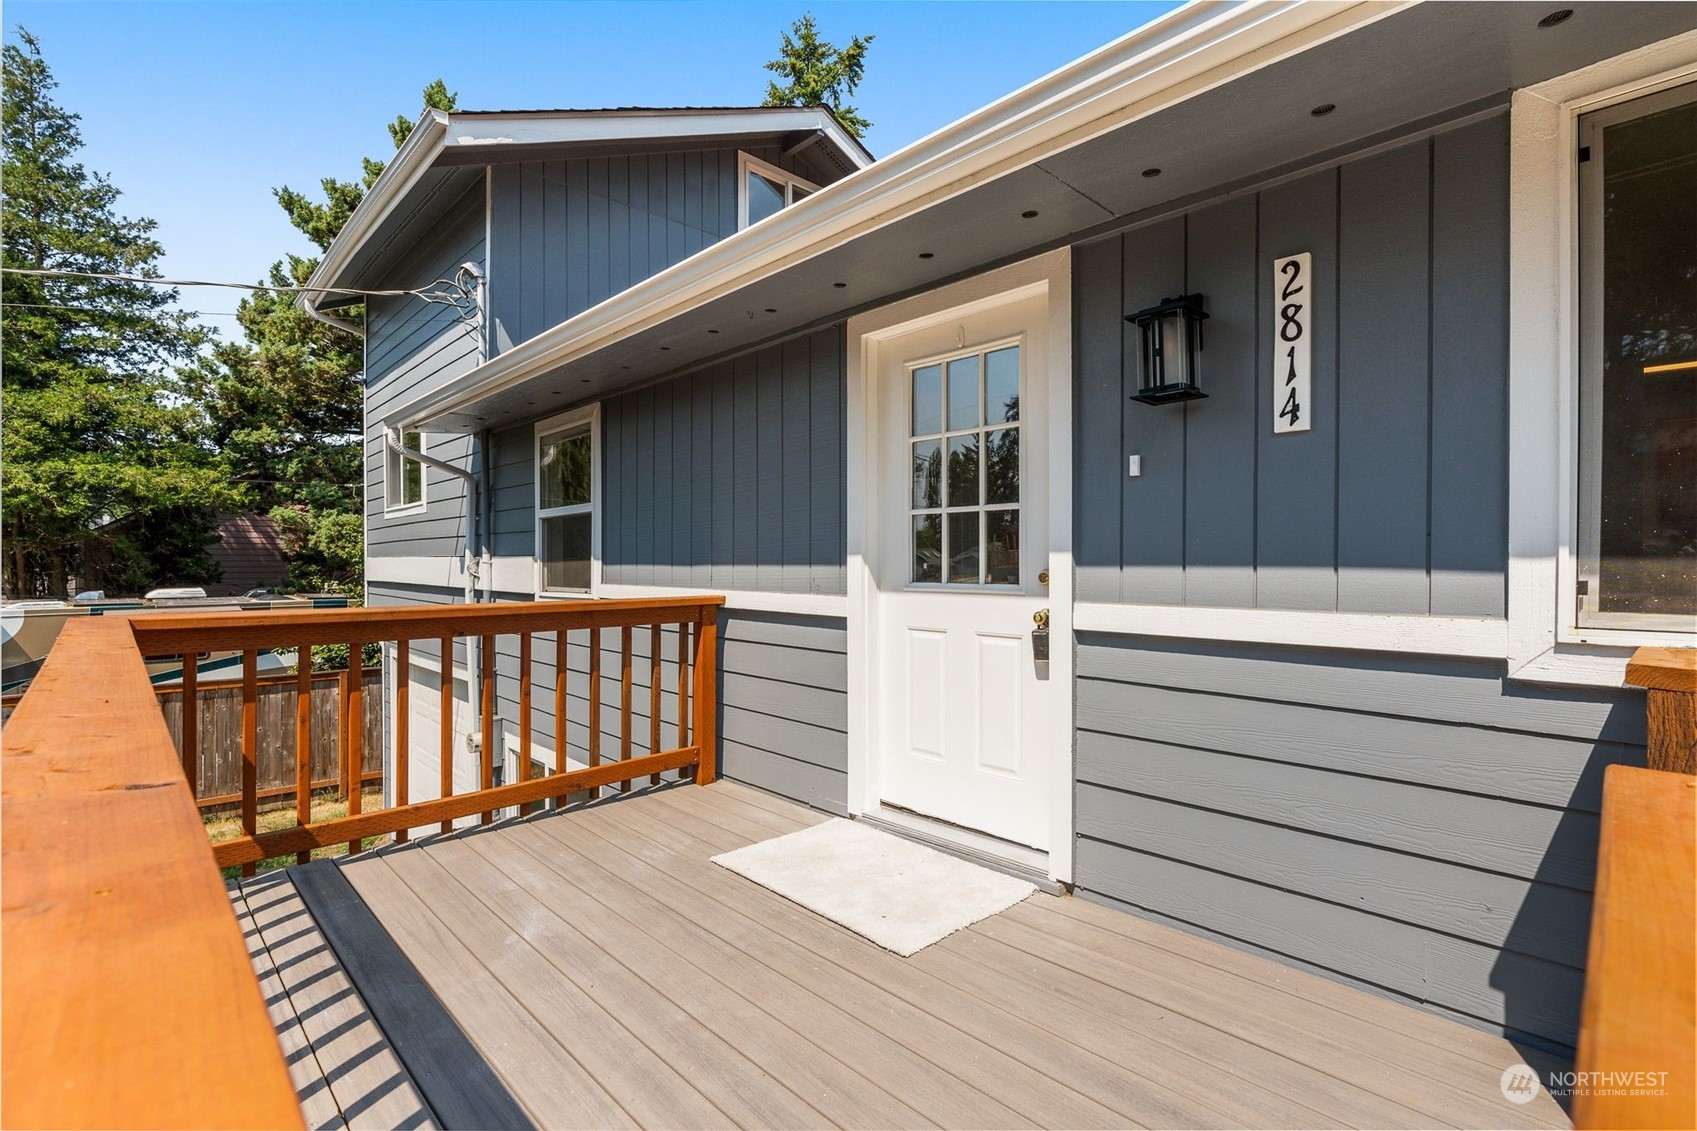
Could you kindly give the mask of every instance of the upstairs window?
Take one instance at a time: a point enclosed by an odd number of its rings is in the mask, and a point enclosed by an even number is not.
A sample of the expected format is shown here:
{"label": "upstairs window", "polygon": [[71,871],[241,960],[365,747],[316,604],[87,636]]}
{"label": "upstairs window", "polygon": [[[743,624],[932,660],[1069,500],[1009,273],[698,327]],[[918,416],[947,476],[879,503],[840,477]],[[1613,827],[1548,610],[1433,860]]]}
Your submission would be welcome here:
{"label": "upstairs window", "polygon": [[817,186],[745,153],[739,155],[739,228],[745,228],[766,218],[819,190]]}
{"label": "upstairs window", "polygon": [[[406,458],[385,443],[385,511],[393,511],[422,508],[425,503],[423,465],[416,460]],[[389,434],[396,437],[404,448],[410,451],[422,451],[422,433],[415,431],[402,432],[391,428]]]}
{"label": "upstairs window", "polygon": [[1688,84],[1589,113],[1580,119],[1580,434],[1577,622],[1581,627],[1690,631],[1697,627],[1697,84]]}
{"label": "upstairs window", "polygon": [[539,593],[589,593],[593,588],[596,528],[598,444],[595,408],[537,424],[537,542],[538,588]]}

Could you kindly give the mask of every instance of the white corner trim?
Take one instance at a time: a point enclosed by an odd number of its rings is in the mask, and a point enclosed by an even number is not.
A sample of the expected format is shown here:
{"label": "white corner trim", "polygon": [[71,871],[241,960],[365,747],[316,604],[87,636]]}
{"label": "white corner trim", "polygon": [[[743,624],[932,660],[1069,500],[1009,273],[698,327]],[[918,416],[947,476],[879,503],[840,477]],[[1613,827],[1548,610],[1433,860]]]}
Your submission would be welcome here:
{"label": "white corner trim", "polygon": [[1080,603],[1075,606],[1075,629],[1084,631],[1282,645],[1498,659],[1506,655],[1509,623],[1503,619],[1172,606]]}
{"label": "white corner trim", "polygon": [[692,597],[717,595],[725,598],[724,608],[735,610],[784,613],[799,615],[841,618],[847,617],[848,598],[840,595],[801,594],[723,589],[706,589],[666,586],[602,584],[595,595],[607,598],[638,598],[668,596]]}
{"label": "white corner trim", "polygon": [[1507,659],[1510,679],[1582,686],[1619,686],[1633,645],[1673,634],[1580,632],[1574,625],[1578,508],[1578,117],[1583,112],[1697,75],[1697,32],[1689,32],[1513,93],[1510,113],[1508,527],[1509,538]]}

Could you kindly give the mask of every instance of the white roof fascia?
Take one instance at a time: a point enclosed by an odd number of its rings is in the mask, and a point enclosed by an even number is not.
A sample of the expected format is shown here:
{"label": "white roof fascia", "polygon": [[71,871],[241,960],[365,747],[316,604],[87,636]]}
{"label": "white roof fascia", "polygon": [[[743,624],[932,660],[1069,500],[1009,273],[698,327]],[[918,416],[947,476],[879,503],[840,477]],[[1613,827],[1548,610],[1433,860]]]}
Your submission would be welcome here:
{"label": "white roof fascia", "polygon": [[449,413],[605,348],[688,310],[974,187],[1408,8],[1420,0],[1269,0],[1236,4],[1227,0],[1192,0],[1188,4],[907,147],[537,335],[390,414],[390,419],[412,424]]}
{"label": "white roof fascia", "polygon": [[828,113],[816,108],[764,109],[756,116],[744,111],[592,111],[572,112],[528,111],[457,114],[426,108],[414,129],[328,248],[306,286],[324,291],[303,293],[297,302],[306,312],[347,329],[351,327],[316,310],[318,294],[335,291],[328,282],[338,277],[361,246],[441,155],[449,149],[550,143],[643,140],[755,133],[824,132],[859,170],[870,166],[873,157]]}
{"label": "white roof fascia", "polygon": [[441,149],[449,118],[444,111],[426,108],[407,139],[363,198],[324,254],[306,285],[323,291],[308,290],[298,295],[297,304],[310,315],[332,324],[351,329],[345,322],[318,312],[316,298],[333,289],[326,286],[327,281],[336,278],[365,241],[396,205],[430,168]]}
{"label": "white roof fascia", "polygon": [[508,144],[518,145],[563,142],[605,142],[717,136],[753,133],[824,132],[858,169],[873,164],[870,154],[828,113],[816,108],[761,109],[756,115],[744,110],[648,110],[563,112],[535,111],[494,112],[454,115],[443,147],[450,148]]}

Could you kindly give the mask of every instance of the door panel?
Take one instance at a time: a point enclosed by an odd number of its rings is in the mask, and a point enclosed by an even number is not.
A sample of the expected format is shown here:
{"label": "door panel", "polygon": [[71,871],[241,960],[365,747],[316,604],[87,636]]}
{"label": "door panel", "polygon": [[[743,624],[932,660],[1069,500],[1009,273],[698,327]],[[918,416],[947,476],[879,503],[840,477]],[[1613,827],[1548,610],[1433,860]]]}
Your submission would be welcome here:
{"label": "door panel", "polygon": [[1027,298],[880,343],[868,466],[876,468],[877,551],[870,559],[875,587],[875,740],[879,797],[883,802],[1034,848],[1048,848],[1050,781],[1067,754],[1057,741],[1065,696],[1035,659],[1030,636],[1034,615],[1046,606],[1049,544],[1047,440],[1049,375],[1042,370],[1047,300]]}

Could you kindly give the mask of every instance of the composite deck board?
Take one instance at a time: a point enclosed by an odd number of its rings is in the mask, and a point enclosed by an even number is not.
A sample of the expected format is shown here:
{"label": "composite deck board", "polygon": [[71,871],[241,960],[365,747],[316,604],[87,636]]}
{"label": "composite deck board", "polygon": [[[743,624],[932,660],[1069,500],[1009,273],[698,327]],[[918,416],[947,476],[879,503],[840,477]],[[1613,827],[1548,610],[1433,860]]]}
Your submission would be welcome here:
{"label": "composite deck board", "polygon": [[[297,870],[312,914],[336,920],[326,932],[361,993],[445,1127],[493,1125],[474,1103],[452,1097],[463,1074],[472,1093],[495,1088],[521,1118],[542,1126],[1503,1126],[1564,1126],[1566,1117],[1546,1096],[1524,1108],[1506,1104],[1497,1088],[1501,1071],[1524,1055],[1504,1040],[1243,951],[1089,903],[1038,895],[904,960],[713,863],[713,854],[823,822],[826,815],[732,782],[705,788],[674,785]],[[445,1026],[468,1068],[443,1057],[427,1070],[410,1044]]]}
{"label": "composite deck board", "polygon": [[[456,1021],[461,1009],[474,1009],[480,1000],[474,989],[489,977],[475,962],[461,960],[444,946],[440,967],[427,969],[417,950],[403,952],[397,942],[415,924],[409,920],[403,899],[395,909],[384,905],[381,895],[400,886],[370,883],[355,891],[336,864],[323,859],[288,871],[313,917],[441,1124],[449,1128],[471,1127],[528,1129],[536,1124],[463,1033]],[[373,857],[361,857],[372,864],[357,870],[361,876],[380,875],[387,869]],[[555,1091],[570,1092],[570,1079],[563,1074],[551,1080]],[[451,990],[468,984],[474,991],[450,1001]],[[521,1045],[517,1026],[507,1035],[510,1043]]]}
{"label": "composite deck board", "polygon": [[[954,991],[1024,1018],[1053,1041],[1077,1045],[1087,1059],[1085,1072],[1068,1078],[1074,1087],[1088,1087],[1094,1080],[1107,1103],[1138,1073],[1151,1073],[1166,1081],[1196,1081],[1193,1102],[1251,1127],[1269,1123],[1302,1126],[1387,1126],[1423,1123],[1417,1112],[1366,1091],[1346,1087],[1317,1070],[1233,1038],[1208,1026],[1188,1027],[1156,1007],[1125,994],[1107,1010],[1098,1003],[1109,994],[1053,965],[965,930],[914,956],[912,964],[934,975]],[[742,813],[722,812],[722,823],[729,825],[738,817],[770,812],[746,806]]]}
{"label": "composite deck board", "polygon": [[[275,991],[288,999],[272,1006],[287,1006],[312,1065],[338,1115],[328,1126],[422,1128],[437,1126],[429,1108],[309,912],[287,871],[277,871],[242,881],[242,892],[261,946],[265,948],[276,979]],[[296,1083],[305,1109],[316,1126],[319,1092]],[[292,1075],[296,1065],[307,1068],[307,1055],[290,1061]]]}
{"label": "composite deck board", "polygon": [[[338,1131],[347,1127],[323,1069],[304,1031],[302,1023],[251,912],[240,881],[231,881],[228,886],[231,901],[289,1072],[290,1079],[300,1099],[303,1121],[309,1131]],[[273,882],[278,873],[267,873],[259,882]]]}

